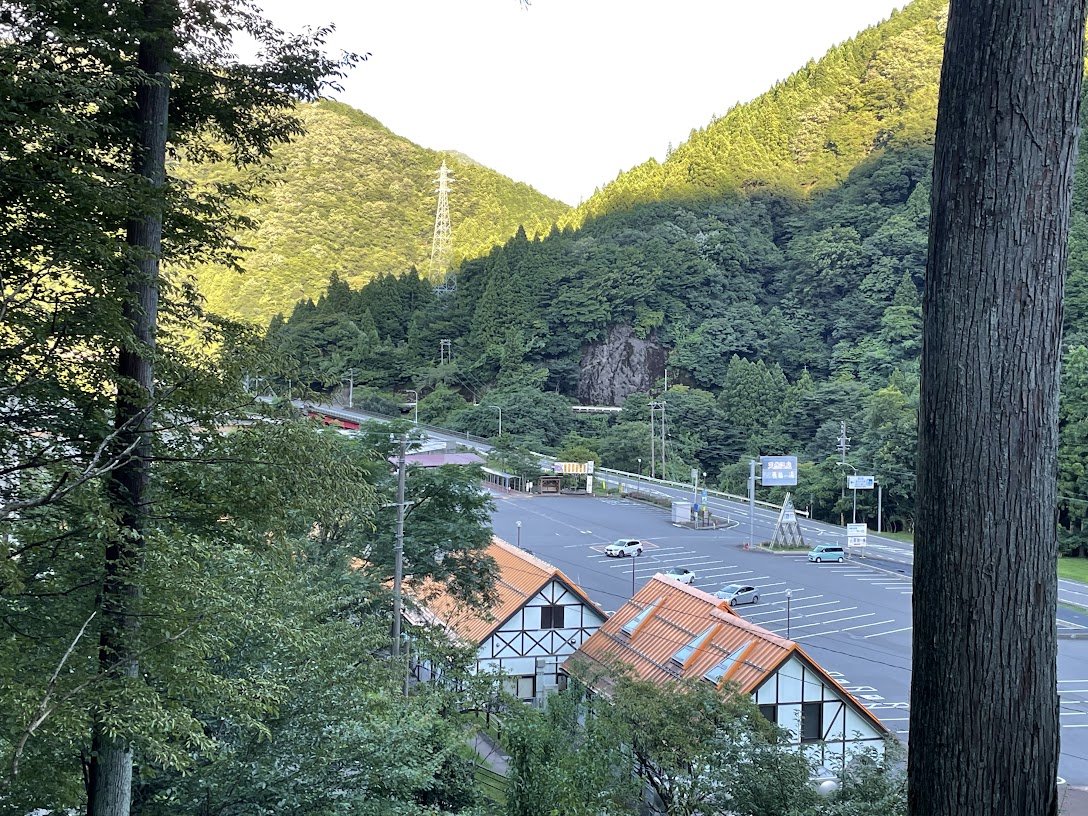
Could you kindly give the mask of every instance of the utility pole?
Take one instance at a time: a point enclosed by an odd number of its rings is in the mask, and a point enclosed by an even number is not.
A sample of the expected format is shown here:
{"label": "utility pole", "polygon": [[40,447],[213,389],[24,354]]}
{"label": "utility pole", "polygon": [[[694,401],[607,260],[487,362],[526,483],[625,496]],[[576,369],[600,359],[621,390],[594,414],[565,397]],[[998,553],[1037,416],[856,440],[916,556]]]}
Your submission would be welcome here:
{"label": "utility pole", "polygon": [[756,462],[753,458],[750,462],[750,473],[748,483],[749,513],[750,530],[749,545],[754,544],[754,515],[755,487],[756,477],[755,472]]}
{"label": "utility pole", "polygon": [[650,437],[651,449],[650,464],[651,468],[650,479],[656,478],[655,428],[654,422],[655,414],[655,410],[657,406],[656,402],[651,401],[649,405],[650,409]]}
{"label": "utility pole", "polygon": [[876,531],[878,534],[882,532],[882,484],[878,482],[877,485],[878,504],[877,511],[877,527]]}
{"label": "utility pole", "polygon": [[452,362],[452,351],[451,340],[447,339],[440,339],[440,365]]}
{"label": "utility pole", "polygon": [[661,467],[662,479],[668,479],[668,473],[666,463],[666,397],[668,389],[668,379],[667,368],[664,369],[664,390],[660,401],[661,415]]}
{"label": "utility pole", "polygon": [[418,394],[418,390],[414,389],[405,389],[405,393],[413,393],[414,420],[414,424],[418,426],[418,402],[419,398]]}
{"label": "utility pole", "polygon": [[[840,434],[837,441],[842,456],[840,465],[844,467],[847,465],[846,456],[849,449],[849,437],[847,437],[847,425],[844,419],[840,424]],[[847,477],[844,469],[841,491],[841,498],[845,498],[845,488]],[[854,521],[856,524],[856,489],[855,491]],[[841,512],[840,514],[840,524],[842,523]]]}
{"label": "utility pole", "polygon": [[407,434],[400,434],[399,439],[396,536],[394,550],[393,625],[392,654],[394,659],[399,658],[400,650],[401,624],[401,597],[403,574],[403,550],[405,507],[405,490]]}
{"label": "utility pole", "polygon": [[502,435],[502,407],[495,405],[489,405],[488,407],[498,410],[498,436],[501,437]]}
{"label": "utility pole", "polygon": [[349,384],[348,405],[349,409],[353,407],[353,387],[354,369],[350,367],[349,372]]}

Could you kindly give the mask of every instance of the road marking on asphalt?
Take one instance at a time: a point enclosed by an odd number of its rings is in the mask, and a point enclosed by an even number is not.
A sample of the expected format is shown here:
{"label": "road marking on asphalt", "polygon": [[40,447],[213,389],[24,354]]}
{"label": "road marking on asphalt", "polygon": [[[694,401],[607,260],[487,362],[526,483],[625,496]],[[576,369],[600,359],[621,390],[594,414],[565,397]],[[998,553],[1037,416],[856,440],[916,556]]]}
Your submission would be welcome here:
{"label": "road marking on asphalt", "polygon": [[862,625],[847,627],[841,630],[842,632],[851,631],[857,629],[865,628],[873,626],[878,626],[894,622],[894,619],[890,619],[884,621],[864,624]]}
{"label": "road marking on asphalt", "polygon": [[864,639],[867,639],[911,630],[913,627],[911,626],[901,628],[892,630],[890,630],[885,632],[875,633],[863,636]]}
{"label": "road marking on asphalt", "polygon": [[[805,624],[796,624],[791,622],[788,628],[792,631],[818,626],[824,626],[836,624],[845,621],[873,616],[876,613],[864,613],[864,614],[837,619]],[[839,633],[841,629],[836,629],[823,632],[811,633],[793,637],[794,640],[807,637],[812,637]]]}
{"label": "road marking on asphalt", "polygon": [[[857,609],[857,606],[853,606],[849,607],[841,607],[836,609],[813,613],[800,616],[800,619],[804,619],[821,616],[829,614],[835,614],[839,612],[852,611]],[[871,615],[875,615],[875,613],[868,613]]]}

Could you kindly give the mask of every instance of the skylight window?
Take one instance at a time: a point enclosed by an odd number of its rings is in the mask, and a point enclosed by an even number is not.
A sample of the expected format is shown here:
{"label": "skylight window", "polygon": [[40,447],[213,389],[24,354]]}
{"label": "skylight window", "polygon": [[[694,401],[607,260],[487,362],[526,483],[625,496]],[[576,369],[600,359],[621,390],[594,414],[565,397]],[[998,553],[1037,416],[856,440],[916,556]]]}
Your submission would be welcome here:
{"label": "skylight window", "polygon": [[721,680],[730,670],[741,656],[748,648],[751,644],[751,641],[747,641],[727,655],[717,664],[704,674],[705,679],[717,685]]}
{"label": "skylight window", "polygon": [[673,661],[683,666],[694,653],[707,639],[718,624],[711,624],[708,628],[695,638],[685,645],[680,648],[672,657]]}
{"label": "skylight window", "polygon": [[629,636],[633,635],[634,631],[650,616],[664,598],[659,598],[646,607],[633,618],[623,625],[622,630]]}

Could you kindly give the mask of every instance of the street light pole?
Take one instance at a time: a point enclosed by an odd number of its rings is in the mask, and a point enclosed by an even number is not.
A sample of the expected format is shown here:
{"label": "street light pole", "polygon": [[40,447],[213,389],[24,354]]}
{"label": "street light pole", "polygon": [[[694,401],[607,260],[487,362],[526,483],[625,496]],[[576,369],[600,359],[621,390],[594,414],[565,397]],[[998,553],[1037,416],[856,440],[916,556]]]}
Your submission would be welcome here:
{"label": "street light pole", "polygon": [[787,589],[785,593],[787,602],[787,640],[790,639],[790,629],[791,607],[791,603],[792,593],[790,589]]}
{"label": "street light pole", "polygon": [[517,533],[517,546],[520,550],[521,547],[520,542],[520,538],[522,525],[522,521],[518,520],[516,523]]}
{"label": "street light pole", "polygon": [[488,406],[498,411],[498,436],[501,437],[502,435],[502,410],[501,406],[493,405]]}
{"label": "street light pole", "polygon": [[636,496],[640,495],[641,486],[642,464],[642,458],[640,457],[637,459],[638,463],[638,471],[636,491]]}
{"label": "street light pole", "polygon": [[397,500],[397,516],[394,555],[393,631],[392,654],[394,659],[399,658],[400,650],[401,622],[401,588],[403,577],[403,542],[404,538],[406,457],[407,435],[402,433],[399,438]]}
{"label": "street light pole", "polygon": [[636,579],[635,566],[635,559],[640,556],[637,552],[632,558],[631,581],[632,579],[632,599],[635,594],[635,583]]}

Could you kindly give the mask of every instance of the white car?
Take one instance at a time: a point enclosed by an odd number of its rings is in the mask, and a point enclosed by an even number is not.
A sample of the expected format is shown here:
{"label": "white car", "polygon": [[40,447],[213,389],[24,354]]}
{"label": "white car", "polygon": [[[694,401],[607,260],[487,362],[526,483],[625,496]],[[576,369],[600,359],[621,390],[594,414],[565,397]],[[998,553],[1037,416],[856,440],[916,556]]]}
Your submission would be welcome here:
{"label": "white car", "polygon": [[757,589],[751,585],[730,584],[723,587],[714,593],[718,599],[727,601],[732,606],[748,603],[757,604],[759,598]]}
{"label": "white car", "polygon": [[604,550],[605,555],[611,557],[640,556],[643,551],[643,544],[640,540],[628,539],[619,539],[606,546]]}
{"label": "white car", "polygon": [[664,574],[664,577],[670,578],[678,581],[682,583],[691,585],[695,582],[696,576],[694,572],[685,568],[679,567],[669,568]]}

